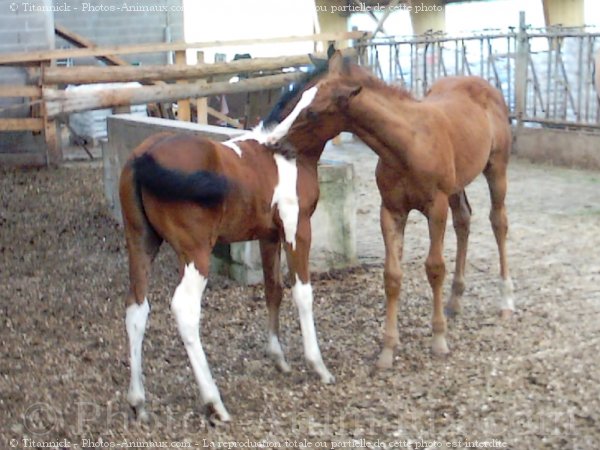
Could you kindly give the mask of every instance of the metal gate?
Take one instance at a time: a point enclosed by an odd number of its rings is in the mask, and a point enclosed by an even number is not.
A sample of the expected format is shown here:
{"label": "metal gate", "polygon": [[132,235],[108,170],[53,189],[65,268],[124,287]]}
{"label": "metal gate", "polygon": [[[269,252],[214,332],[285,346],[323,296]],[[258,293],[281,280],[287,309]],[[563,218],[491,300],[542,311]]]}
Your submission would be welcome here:
{"label": "metal gate", "polygon": [[381,38],[357,43],[360,63],[371,67],[375,74],[389,83],[397,83],[409,90],[418,98],[422,97],[434,81],[440,77],[456,75],[479,75],[501,90],[509,107],[511,116],[521,124],[533,126],[600,128],[599,101],[593,84],[594,74],[594,56],[600,42],[600,33],[580,29],[556,27],[541,29],[532,29],[525,26],[525,18],[522,13],[519,29],[512,28],[503,33],[484,32],[466,36],[449,37],[436,33],[407,38]]}

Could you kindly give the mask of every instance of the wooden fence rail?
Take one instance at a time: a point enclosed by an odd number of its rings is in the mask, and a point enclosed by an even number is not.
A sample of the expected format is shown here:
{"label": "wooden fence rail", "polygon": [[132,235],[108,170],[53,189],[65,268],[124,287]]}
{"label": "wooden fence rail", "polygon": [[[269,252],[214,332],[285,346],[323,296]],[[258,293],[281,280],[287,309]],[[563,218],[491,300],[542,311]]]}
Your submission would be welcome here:
{"label": "wooden fence rail", "polygon": [[[0,54],[0,66],[27,67],[29,85],[0,85],[0,98],[24,98],[23,102],[5,107],[4,116],[12,108],[29,109],[29,117],[9,117],[0,119],[0,132],[26,131],[43,134],[46,145],[45,155],[34,153],[26,155],[29,159],[7,154],[0,155],[0,164],[5,161],[27,164],[37,164],[43,161],[47,164],[58,164],[63,159],[57,132],[56,116],[96,109],[113,108],[144,104],[154,104],[161,115],[166,113],[161,109],[165,103],[178,102],[178,119],[191,119],[190,99],[196,99],[197,120],[205,122],[209,114],[235,127],[243,126],[237,121],[210,107],[204,99],[209,96],[259,91],[281,87],[300,79],[304,74],[299,71],[260,76],[260,72],[280,71],[285,68],[310,65],[311,61],[309,55],[287,56],[271,58],[258,58],[225,63],[185,65],[185,51],[191,49],[203,49],[230,46],[272,44],[308,41],[321,43],[351,41],[368,38],[369,33],[358,31],[260,39],[186,43],[182,42],[99,47],[84,37],[57,25],[55,33],[79,48]],[[129,66],[127,61],[118,55],[174,52],[180,64],[164,66]],[[68,84],[112,83],[138,81],[145,85],[138,88],[104,89],[91,92],[67,91],[58,88]],[[101,67],[95,66],[57,67],[52,63],[58,59],[73,59],[94,57],[112,66]],[[241,73],[253,74],[250,78],[233,83],[223,81],[211,82],[211,78],[223,80],[223,76]]]}
{"label": "wooden fence rail", "polygon": [[146,83],[158,80],[166,81],[205,78],[216,75],[235,74],[246,72],[253,72],[265,70],[276,70],[288,67],[307,65],[311,62],[308,55],[300,55],[270,58],[257,58],[221,63],[190,65],[160,65],[138,66],[121,66],[99,67],[86,66],[64,67],[46,67],[42,74],[42,84],[74,84],[124,82],[137,81],[141,83]]}
{"label": "wooden fence rail", "polygon": [[215,41],[187,43],[183,42],[142,44],[123,46],[114,46],[68,49],[46,50],[0,54],[0,65],[18,65],[49,60],[92,57],[100,57],[131,54],[158,53],[172,51],[180,51],[190,49],[202,49],[229,46],[269,44],[278,44],[307,41],[322,42],[352,40],[362,39],[368,37],[369,33],[362,31],[354,31],[339,33],[325,33],[310,35],[245,40]]}
{"label": "wooden fence rail", "polygon": [[170,102],[188,98],[197,98],[223,94],[230,94],[244,92],[252,92],[284,86],[297,80],[306,74],[300,72],[294,72],[242,80],[236,83],[218,82],[206,84],[200,82],[181,84],[167,84],[155,86],[144,86],[136,88],[110,89],[95,90],[89,93],[75,92],[53,89],[43,89],[43,94],[46,104],[46,111],[49,117],[53,118],[61,114],[66,114],[88,110],[151,103]]}

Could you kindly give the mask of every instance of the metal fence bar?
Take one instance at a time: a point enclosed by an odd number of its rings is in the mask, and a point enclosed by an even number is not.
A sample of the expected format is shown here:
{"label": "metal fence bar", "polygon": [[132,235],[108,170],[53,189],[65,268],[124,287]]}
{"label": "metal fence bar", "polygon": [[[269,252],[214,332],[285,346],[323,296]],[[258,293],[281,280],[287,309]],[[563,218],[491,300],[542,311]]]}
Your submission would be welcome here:
{"label": "metal fence bar", "polygon": [[453,37],[444,35],[432,34],[409,38],[381,38],[358,42],[360,61],[368,64],[378,76],[390,82],[399,82],[417,97],[422,97],[438,78],[450,75],[465,75],[478,74],[500,89],[504,95],[512,117],[516,117],[521,123],[535,123],[544,125],[583,126],[595,126],[600,120],[600,107],[592,82],[594,44],[600,40],[600,32],[581,29],[555,27],[539,30],[526,28],[523,16],[519,29],[507,32]]}

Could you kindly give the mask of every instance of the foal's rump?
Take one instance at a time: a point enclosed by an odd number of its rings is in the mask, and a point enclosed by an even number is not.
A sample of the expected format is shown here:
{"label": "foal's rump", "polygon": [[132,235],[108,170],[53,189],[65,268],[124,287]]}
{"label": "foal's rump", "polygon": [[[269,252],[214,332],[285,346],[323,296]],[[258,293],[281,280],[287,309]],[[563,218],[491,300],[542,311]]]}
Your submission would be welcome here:
{"label": "foal's rump", "polygon": [[221,163],[213,142],[204,138],[186,135],[163,133],[149,138],[135,149],[128,163],[129,167],[133,172],[133,178],[136,188],[149,193],[161,201],[170,202],[178,201],[183,202],[191,202],[204,207],[213,207],[222,203],[229,189],[228,179],[222,175]]}
{"label": "foal's rump", "polygon": [[185,172],[179,169],[166,167],[159,163],[151,153],[144,153],[133,160],[132,164],[136,183],[139,187],[146,190],[159,199],[165,201],[189,201],[207,207],[217,206],[223,202],[229,188],[227,178],[217,173],[205,170],[199,170],[191,172]]}

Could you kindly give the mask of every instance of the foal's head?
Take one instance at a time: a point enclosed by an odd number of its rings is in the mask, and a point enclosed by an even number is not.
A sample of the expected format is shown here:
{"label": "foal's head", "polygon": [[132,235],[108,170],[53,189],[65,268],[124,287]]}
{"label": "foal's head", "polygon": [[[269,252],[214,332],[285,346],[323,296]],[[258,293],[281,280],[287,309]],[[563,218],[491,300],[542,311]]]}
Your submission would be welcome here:
{"label": "foal's head", "polygon": [[304,91],[298,105],[303,106],[292,119],[284,134],[277,137],[277,142],[272,142],[274,147],[280,146],[302,148],[313,146],[323,146],[325,142],[348,128],[348,110],[352,101],[362,90],[361,82],[372,76],[367,71],[353,64],[342,56],[341,52],[335,52],[329,61],[327,74],[321,75],[317,83],[311,88]]}

